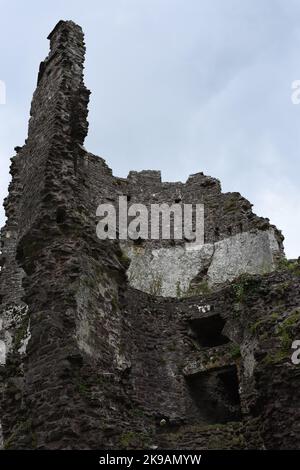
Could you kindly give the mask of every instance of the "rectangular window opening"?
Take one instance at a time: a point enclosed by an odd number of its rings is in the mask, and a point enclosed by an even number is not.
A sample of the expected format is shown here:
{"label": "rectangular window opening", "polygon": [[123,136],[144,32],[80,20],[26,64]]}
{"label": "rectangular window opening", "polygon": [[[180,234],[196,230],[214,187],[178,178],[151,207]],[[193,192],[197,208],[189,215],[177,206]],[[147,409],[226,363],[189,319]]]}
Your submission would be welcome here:
{"label": "rectangular window opening", "polygon": [[222,319],[220,315],[216,314],[217,315],[211,315],[207,317],[196,319],[191,320],[190,324],[193,333],[197,341],[201,347],[206,348],[214,347],[222,345],[227,343],[231,340],[222,334],[226,321],[227,320]]}
{"label": "rectangular window opening", "polygon": [[194,421],[210,424],[231,422],[234,421],[241,421],[241,411],[239,391],[239,384],[236,366],[227,366],[219,369],[197,373],[186,378],[192,404],[191,403],[190,415]]}

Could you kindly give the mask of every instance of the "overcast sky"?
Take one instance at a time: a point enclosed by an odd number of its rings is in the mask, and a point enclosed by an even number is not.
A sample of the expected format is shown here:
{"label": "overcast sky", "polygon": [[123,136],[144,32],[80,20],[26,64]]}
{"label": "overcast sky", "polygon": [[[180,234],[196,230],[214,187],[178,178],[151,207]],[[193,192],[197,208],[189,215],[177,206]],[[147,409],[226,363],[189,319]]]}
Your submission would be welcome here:
{"label": "overcast sky", "polygon": [[[14,147],[23,145],[26,136],[31,98],[35,88],[39,64],[48,53],[49,44],[46,37],[60,19],[71,19],[82,26],[86,35],[86,85],[92,91],[89,116],[90,130],[85,146],[90,151],[105,158],[116,176],[126,176],[130,169],[161,169],[165,181],[185,181],[190,174],[200,171],[220,179],[224,191],[238,191],[252,202],[256,213],[271,219],[284,233],[286,252],[289,258],[299,257],[300,211],[299,159],[300,139],[300,106],[291,102],[291,83],[300,78],[300,0],[25,0],[0,0],[0,80],[5,81],[7,89],[7,105],[0,105],[0,159],[1,163],[0,190],[1,200],[7,195],[9,160],[14,153]],[[0,226],[4,223],[4,211],[0,210]]]}

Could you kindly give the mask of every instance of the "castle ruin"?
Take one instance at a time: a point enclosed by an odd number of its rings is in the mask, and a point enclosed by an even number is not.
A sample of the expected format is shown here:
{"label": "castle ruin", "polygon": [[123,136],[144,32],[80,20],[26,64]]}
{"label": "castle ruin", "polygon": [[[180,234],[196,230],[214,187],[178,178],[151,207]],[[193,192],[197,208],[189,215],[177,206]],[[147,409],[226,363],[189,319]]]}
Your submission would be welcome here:
{"label": "castle ruin", "polygon": [[[300,262],[285,260],[282,233],[266,219],[255,215],[249,202],[238,193],[222,193],[219,181],[202,173],[191,175],[185,183],[163,182],[159,171],[130,172],[127,178],[115,177],[103,159],[88,152],[83,146],[88,130],[88,105],[90,93],[83,82],[85,47],[82,29],[71,21],[60,21],[49,36],[50,53],[40,67],[37,86],[32,102],[27,140],[23,147],[17,147],[11,166],[12,179],[5,205],[7,221],[1,232],[0,317],[0,339],[1,445],[7,449],[300,449],[300,366],[291,362],[293,340],[300,339]],[[205,244],[189,251],[185,240],[101,240],[96,236],[97,206],[106,203],[117,204],[118,196],[127,196],[128,203],[159,204],[205,204]]]}

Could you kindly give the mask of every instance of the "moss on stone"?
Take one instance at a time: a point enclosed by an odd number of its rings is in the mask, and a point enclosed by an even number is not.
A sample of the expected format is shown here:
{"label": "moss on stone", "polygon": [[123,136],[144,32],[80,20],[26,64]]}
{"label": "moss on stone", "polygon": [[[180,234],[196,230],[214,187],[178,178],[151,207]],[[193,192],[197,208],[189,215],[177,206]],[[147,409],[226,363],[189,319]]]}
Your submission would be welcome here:
{"label": "moss on stone", "polygon": [[290,355],[289,354],[288,352],[283,350],[284,351],[281,350],[277,351],[276,352],[267,354],[263,360],[263,363],[266,364],[274,364],[282,362],[284,360],[288,359]]}
{"label": "moss on stone", "polygon": [[236,436],[231,436],[223,435],[225,436],[219,435],[221,436],[212,436],[208,441],[208,450],[220,450],[245,449],[246,445],[245,439],[242,435]]}
{"label": "moss on stone", "polygon": [[264,318],[257,321],[253,324],[251,325],[250,330],[252,334],[254,334],[258,332],[260,327],[268,322],[268,318]]}
{"label": "moss on stone", "polygon": [[117,295],[114,295],[111,300],[111,303],[113,312],[116,312],[119,308],[118,300],[116,296]]}
{"label": "moss on stone", "polygon": [[239,303],[244,303],[249,295],[252,293],[256,292],[261,283],[261,280],[254,277],[248,274],[242,274],[233,284],[233,288],[235,296],[235,300]]}
{"label": "moss on stone", "polygon": [[205,280],[204,280],[192,287],[190,286],[188,290],[185,292],[183,296],[190,297],[200,295],[207,295],[211,293],[211,290],[207,281]]}
{"label": "moss on stone", "polygon": [[131,260],[128,255],[124,252],[122,251],[120,255],[119,254],[118,258],[122,265],[126,267],[127,270],[131,262]]}
{"label": "moss on stone", "polygon": [[156,277],[158,278],[153,278],[153,279],[150,286],[150,294],[154,296],[158,296],[161,295],[162,285],[162,280],[161,276]]}
{"label": "moss on stone", "polygon": [[14,340],[14,346],[17,351],[21,346],[22,342],[26,336],[28,328],[29,322],[29,317],[27,314],[22,320],[21,324],[17,329],[15,333]]}
{"label": "moss on stone", "polygon": [[300,264],[298,260],[289,260],[285,258],[283,258],[279,260],[276,267],[277,267],[277,270],[282,271],[288,271],[295,275],[300,276]]}
{"label": "moss on stone", "polygon": [[281,342],[281,347],[282,351],[289,351],[294,338],[293,339],[292,331],[295,326],[300,320],[300,310],[296,310],[278,326],[276,334],[277,334]]}
{"label": "moss on stone", "polygon": [[236,360],[240,358],[241,357],[241,353],[240,346],[237,344],[233,344],[230,349],[230,354],[231,358]]}
{"label": "moss on stone", "polygon": [[30,419],[26,419],[28,420],[21,421],[15,425],[14,430],[11,434],[8,439],[5,440],[4,444],[4,448],[5,450],[14,449],[17,437],[21,434],[32,435],[33,437],[32,428],[32,420]]}
{"label": "moss on stone", "polygon": [[150,444],[150,436],[144,432],[141,432],[129,431],[122,434],[121,433],[120,440],[120,444],[121,448],[125,450],[130,449],[142,449],[148,447]]}
{"label": "moss on stone", "polygon": [[182,297],[183,293],[183,292],[181,288],[180,281],[177,281],[176,286],[176,297],[178,298]]}
{"label": "moss on stone", "polygon": [[275,335],[279,341],[279,345],[277,349],[273,352],[268,353],[264,360],[264,364],[273,364],[278,363],[290,357],[291,353],[291,346],[294,339],[293,331],[295,327],[300,321],[300,310],[293,311],[293,312],[279,324],[276,327],[275,331]]}

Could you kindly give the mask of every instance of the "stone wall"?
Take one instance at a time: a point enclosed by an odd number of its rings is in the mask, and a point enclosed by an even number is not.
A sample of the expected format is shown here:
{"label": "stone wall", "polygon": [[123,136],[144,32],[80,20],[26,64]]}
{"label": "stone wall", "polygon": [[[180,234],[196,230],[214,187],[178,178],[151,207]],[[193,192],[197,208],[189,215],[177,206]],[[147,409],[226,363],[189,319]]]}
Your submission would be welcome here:
{"label": "stone wall", "polygon": [[242,274],[266,273],[274,270],[277,259],[282,256],[282,235],[277,229],[269,224],[268,220],[257,217],[251,210],[251,204],[237,193],[222,193],[219,181],[200,173],[192,176],[184,183],[161,183],[158,171],[154,177],[150,171],[149,172],[131,173],[128,178],[129,186],[127,193],[131,203],[137,201],[146,204],[150,209],[150,204],[204,204],[204,246],[195,247],[193,243],[171,239],[171,241],[161,240],[157,243],[147,240],[141,243],[123,243],[122,247],[131,260],[129,271],[129,283],[136,288],[152,294],[154,290],[158,295],[177,297],[189,295],[196,292],[201,293],[203,288],[216,286],[232,280]]}

